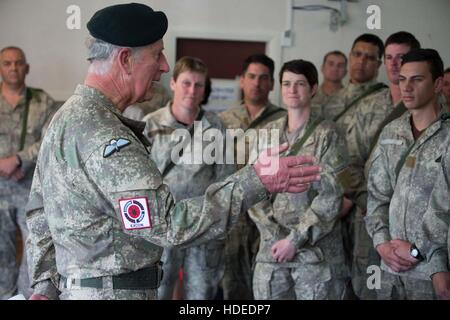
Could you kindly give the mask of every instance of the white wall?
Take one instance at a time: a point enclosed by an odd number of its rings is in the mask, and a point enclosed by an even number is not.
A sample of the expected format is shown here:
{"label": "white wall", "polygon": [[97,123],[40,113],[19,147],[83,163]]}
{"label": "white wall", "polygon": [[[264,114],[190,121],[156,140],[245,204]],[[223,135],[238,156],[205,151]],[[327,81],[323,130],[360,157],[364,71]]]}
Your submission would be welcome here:
{"label": "white wall", "polygon": [[[382,0],[376,1],[360,0],[356,3],[348,3],[348,22],[336,32],[329,31],[329,11],[311,12],[295,11],[293,17],[294,42],[292,47],[280,48],[281,33],[286,29],[287,7],[288,0],[152,0],[140,1],[166,13],[169,19],[169,29],[165,39],[166,53],[172,67],[175,61],[175,37],[179,35],[199,37],[208,37],[224,39],[246,39],[265,40],[269,44],[268,53],[276,62],[278,70],[282,62],[296,58],[311,60],[319,67],[323,56],[327,51],[338,49],[348,53],[355,37],[362,33],[373,32],[385,40],[388,35],[399,30],[409,31],[416,35],[424,47],[432,47],[439,51],[446,66],[450,66],[450,43],[448,34],[450,30],[450,0]],[[133,1],[79,0],[0,0],[0,47],[14,44],[23,48],[31,65],[31,72],[27,80],[28,84],[44,88],[57,99],[65,99],[72,93],[76,84],[82,82],[87,68],[84,43],[88,35],[85,25],[95,11],[107,5]],[[67,14],[65,9],[72,4],[77,5],[81,8],[82,30],[67,30],[66,25]],[[378,4],[381,9],[381,30],[368,30],[366,26],[367,15],[366,10],[370,4]],[[295,5],[323,4],[339,8],[339,3],[335,1],[319,0],[293,0]],[[277,102],[279,89],[277,85],[271,99]],[[380,74],[380,79],[385,81],[384,69]],[[167,83],[170,76],[165,76],[162,82]]]}

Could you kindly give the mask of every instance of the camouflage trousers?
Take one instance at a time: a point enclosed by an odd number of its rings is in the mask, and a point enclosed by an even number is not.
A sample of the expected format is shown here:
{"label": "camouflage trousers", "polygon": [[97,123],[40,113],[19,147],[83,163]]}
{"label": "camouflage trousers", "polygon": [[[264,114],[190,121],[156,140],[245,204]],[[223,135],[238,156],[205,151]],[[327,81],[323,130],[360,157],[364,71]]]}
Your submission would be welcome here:
{"label": "camouflage trousers", "polygon": [[104,288],[100,289],[83,287],[79,287],[73,284],[70,289],[65,287],[63,282],[61,280],[59,287],[60,292],[59,299],[62,300],[157,300],[157,289],[135,290],[112,289],[112,277],[104,277],[103,282]]}
{"label": "camouflage trousers", "polygon": [[[25,210],[25,206],[28,200],[29,190],[16,185],[16,183],[4,181],[0,181],[0,299],[7,299],[16,294],[21,292],[27,299],[32,293],[32,289],[30,288],[27,263],[26,254],[25,242],[28,235],[28,229],[26,223]],[[19,227],[22,235],[23,247],[23,252],[20,267],[17,265],[16,258],[16,233]]]}
{"label": "camouflage trousers", "polygon": [[367,273],[367,268],[372,265],[380,265],[380,257],[373,246],[373,242],[366,229],[364,218],[359,207],[355,207],[352,211],[345,219],[343,225],[344,225],[343,232],[345,246],[348,262],[351,267],[351,281],[353,293],[361,300],[372,300],[376,299],[376,294],[374,290],[370,290],[367,285],[367,280],[371,273]]}
{"label": "camouflage trousers", "polygon": [[224,273],[224,249],[225,245],[224,241],[215,240],[204,244],[184,249],[170,248],[164,249],[161,260],[163,263],[163,278],[160,286],[158,290],[158,298],[161,300],[168,300],[172,299],[174,289],[180,268],[183,268],[183,283],[184,299],[193,300],[210,300],[214,299],[217,293],[219,285]]}
{"label": "camouflage trousers", "polygon": [[252,278],[256,255],[258,251],[260,237],[256,226],[250,219],[246,213],[235,226],[230,231],[227,236],[225,248],[225,271],[222,283],[223,295],[225,300],[253,300]]}
{"label": "camouflage trousers", "polygon": [[256,300],[342,300],[347,299],[348,293],[348,284],[346,279],[336,279],[332,278],[326,281],[315,281],[304,276],[304,272],[297,268],[283,267],[273,263],[256,263],[253,280],[253,284],[254,296]]}
{"label": "camouflage trousers", "polygon": [[400,276],[381,270],[381,282],[380,289],[375,290],[378,300],[436,300],[437,298],[434,291],[431,279],[429,280],[425,280],[417,279],[405,276]]}

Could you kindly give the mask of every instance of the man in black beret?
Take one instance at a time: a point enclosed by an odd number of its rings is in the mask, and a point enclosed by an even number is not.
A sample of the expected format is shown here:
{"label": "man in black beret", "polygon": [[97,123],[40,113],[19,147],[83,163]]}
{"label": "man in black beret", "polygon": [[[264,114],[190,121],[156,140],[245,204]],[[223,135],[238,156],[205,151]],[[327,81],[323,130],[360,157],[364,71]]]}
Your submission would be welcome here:
{"label": "man in black beret", "polygon": [[162,73],[169,72],[169,67],[163,52],[164,47],[162,37],[167,29],[167,19],[164,13],[154,11],[148,6],[133,3],[113,6],[98,11],[87,24],[92,37],[88,45],[90,66],[84,84],[77,87],[75,93],[57,112],[43,139],[27,208],[27,223],[30,230],[29,243],[30,274],[34,293],[31,299],[155,299],[162,274],[160,264],[162,247],[196,245],[223,235],[237,219],[239,215],[253,205],[269,196],[267,192],[304,192],[311,182],[319,179],[320,166],[301,166],[313,162],[312,157],[278,157],[278,150],[263,154],[253,166],[248,166],[222,182],[212,184],[206,191],[205,196],[181,201],[176,203],[155,164],[149,157],[149,144],[142,133],[145,123],[123,117],[122,113],[129,104],[149,99],[153,81],[158,81]]}

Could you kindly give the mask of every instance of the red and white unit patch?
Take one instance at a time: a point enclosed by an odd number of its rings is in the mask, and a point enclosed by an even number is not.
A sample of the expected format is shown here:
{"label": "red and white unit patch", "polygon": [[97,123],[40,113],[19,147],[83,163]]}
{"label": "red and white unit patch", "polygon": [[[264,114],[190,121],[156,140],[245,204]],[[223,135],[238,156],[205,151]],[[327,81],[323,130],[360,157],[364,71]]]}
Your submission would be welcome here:
{"label": "red and white unit patch", "polygon": [[151,228],[150,211],[148,205],[148,201],[146,197],[140,197],[136,198],[120,199],[119,202],[119,206],[122,219],[125,230],[133,230],[138,229]]}

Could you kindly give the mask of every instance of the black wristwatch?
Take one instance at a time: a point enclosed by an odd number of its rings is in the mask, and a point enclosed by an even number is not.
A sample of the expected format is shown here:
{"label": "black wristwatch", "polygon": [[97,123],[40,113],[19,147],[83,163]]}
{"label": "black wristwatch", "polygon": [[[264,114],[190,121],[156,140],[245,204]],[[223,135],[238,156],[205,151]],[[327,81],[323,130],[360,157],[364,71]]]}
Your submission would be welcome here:
{"label": "black wristwatch", "polygon": [[413,243],[410,248],[410,255],[414,258],[420,261],[424,260],[424,257],[423,257],[418,249],[414,243]]}

